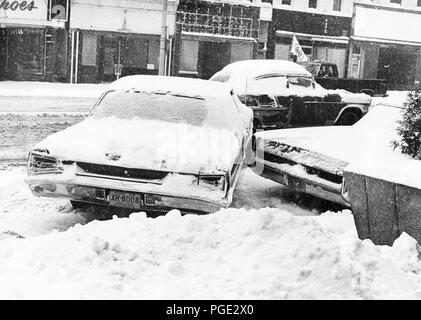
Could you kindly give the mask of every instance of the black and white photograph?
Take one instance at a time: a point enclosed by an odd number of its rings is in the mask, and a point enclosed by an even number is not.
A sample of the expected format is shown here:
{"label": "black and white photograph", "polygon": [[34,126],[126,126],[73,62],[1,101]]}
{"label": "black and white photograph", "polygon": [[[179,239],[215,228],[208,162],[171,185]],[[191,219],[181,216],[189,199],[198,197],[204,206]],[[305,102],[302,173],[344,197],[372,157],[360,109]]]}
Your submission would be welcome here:
{"label": "black and white photograph", "polygon": [[[259,306],[252,301],[317,300],[421,300],[421,70],[421,0],[0,0],[0,300],[143,300],[166,301],[156,318],[234,316],[252,318]],[[188,301],[233,301],[238,303],[210,303],[196,307]]]}

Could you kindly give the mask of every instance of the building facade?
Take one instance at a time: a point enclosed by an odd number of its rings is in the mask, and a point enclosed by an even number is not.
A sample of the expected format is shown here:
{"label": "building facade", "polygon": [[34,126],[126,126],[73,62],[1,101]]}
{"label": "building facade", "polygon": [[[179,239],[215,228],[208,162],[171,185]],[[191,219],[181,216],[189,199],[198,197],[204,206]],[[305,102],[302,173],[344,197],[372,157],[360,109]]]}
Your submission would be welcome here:
{"label": "building facade", "polygon": [[354,3],[353,14],[353,29],[350,47],[349,76],[354,77],[387,79],[389,89],[402,90],[410,89],[421,82],[421,1],[415,0],[375,0],[373,1],[359,1]]}
{"label": "building facade", "polygon": [[236,61],[257,58],[258,52],[260,17],[260,4],[256,2],[236,0],[218,1],[203,1],[181,0],[177,11],[173,66],[173,75],[193,77],[207,79],[227,65]]}
{"label": "building facade", "polygon": [[[110,82],[121,76],[136,74],[158,74],[161,26],[162,16],[162,0],[73,0],[71,6],[70,31],[70,76],[73,82]],[[168,0],[167,29],[167,39],[171,39],[174,33],[175,17],[177,2]]]}
{"label": "building facade", "polygon": [[351,32],[352,20],[352,1],[325,0],[321,1],[313,0],[273,0],[273,8],[272,21],[269,25],[268,34],[268,48],[266,57],[269,59],[278,59],[291,60],[290,54],[293,36],[295,35],[299,41],[310,61],[329,61],[338,65],[340,76],[346,76],[348,65],[348,52]]}
{"label": "building facade", "polygon": [[29,1],[11,0],[0,0],[0,79],[51,81],[65,81],[67,74],[67,57],[68,41],[67,32],[69,12],[68,0],[33,0]]}
{"label": "building facade", "polygon": [[[172,0],[168,0],[166,74],[203,78],[207,79],[228,64],[239,60],[252,59],[291,59],[290,52],[293,35],[297,37],[309,59],[337,63],[340,76],[360,78],[383,78],[388,80],[390,89],[409,89],[421,82],[421,0]],[[158,74],[162,10],[163,0],[0,0],[0,79],[75,82],[110,82],[121,76],[133,74]]]}

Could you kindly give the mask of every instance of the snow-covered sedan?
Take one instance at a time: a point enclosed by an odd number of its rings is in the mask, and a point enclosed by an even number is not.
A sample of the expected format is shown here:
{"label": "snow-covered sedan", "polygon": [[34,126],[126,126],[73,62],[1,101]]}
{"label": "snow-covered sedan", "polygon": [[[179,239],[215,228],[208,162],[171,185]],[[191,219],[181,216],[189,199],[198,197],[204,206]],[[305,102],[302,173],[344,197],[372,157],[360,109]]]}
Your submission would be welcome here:
{"label": "snow-covered sedan", "polygon": [[359,167],[382,168],[386,158],[389,162],[396,156],[391,147],[391,141],[396,140],[396,130],[397,122],[400,118],[401,107],[393,106],[377,105],[362,119],[352,126],[339,126],[286,129],[261,132],[256,134],[257,151],[256,156],[256,172],[262,176],[291,188],[297,191],[305,193],[346,206],[351,206],[346,196],[346,185],[343,178],[344,169],[350,165]]}
{"label": "snow-covered sedan", "polygon": [[113,83],[97,102],[87,119],[78,124],[50,136],[35,146],[29,153],[27,183],[35,196],[69,198],[73,206],[78,207],[87,203],[138,210],[165,212],[169,209],[175,208],[189,212],[214,212],[229,205],[245,158],[246,150],[252,136],[252,111],[241,103],[230,88],[220,83],[194,79],[152,76],[127,76]]}
{"label": "snow-covered sedan", "polygon": [[281,60],[247,60],[233,63],[227,66],[213,76],[210,80],[228,83],[234,88],[240,100],[254,110],[254,128],[259,129],[287,128],[332,125],[352,125],[366,114],[371,103],[371,99],[368,95],[351,93],[344,90],[326,90],[315,82],[313,75],[303,67],[293,62]]}

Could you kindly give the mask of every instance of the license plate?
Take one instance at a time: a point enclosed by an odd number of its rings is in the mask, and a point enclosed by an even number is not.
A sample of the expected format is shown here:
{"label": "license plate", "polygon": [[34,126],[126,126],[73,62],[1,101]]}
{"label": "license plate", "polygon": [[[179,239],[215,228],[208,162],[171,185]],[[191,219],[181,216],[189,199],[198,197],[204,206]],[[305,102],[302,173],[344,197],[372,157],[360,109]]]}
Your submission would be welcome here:
{"label": "license plate", "polygon": [[305,183],[302,181],[296,178],[289,176],[288,177],[288,185],[289,187],[299,191],[305,191]]}
{"label": "license plate", "polygon": [[126,208],[140,209],[141,205],[141,195],[139,194],[129,193],[123,192],[111,191],[109,197],[109,202],[111,206],[121,207]]}

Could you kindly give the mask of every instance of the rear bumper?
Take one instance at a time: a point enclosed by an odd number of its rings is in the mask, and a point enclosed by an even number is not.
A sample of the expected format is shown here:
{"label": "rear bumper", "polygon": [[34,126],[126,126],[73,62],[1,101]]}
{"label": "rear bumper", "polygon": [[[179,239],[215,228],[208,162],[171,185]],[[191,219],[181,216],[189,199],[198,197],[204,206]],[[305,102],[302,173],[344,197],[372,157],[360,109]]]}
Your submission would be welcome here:
{"label": "rear bumper", "polygon": [[342,195],[342,185],[330,183],[323,184],[318,181],[314,181],[306,177],[297,175],[295,171],[286,169],[282,170],[270,166],[265,163],[263,168],[263,173],[258,173],[263,177],[281,184],[300,192],[306,193],[325,200],[340,204],[346,207],[350,207],[350,205]]}
{"label": "rear bumper", "polygon": [[[178,209],[184,212],[209,213],[217,212],[221,209],[228,207],[229,201],[224,198],[219,200],[209,199],[198,196],[189,196],[158,192],[152,188],[148,190],[147,184],[135,183],[136,182],[122,183],[119,181],[104,179],[88,179],[81,177],[74,177],[70,179],[62,178],[55,174],[53,178],[44,175],[42,176],[29,176],[25,180],[33,194],[38,197],[63,198],[92,204],[129,209],[131,211],[150,211],[167,212],[172,209]],[[110,205],[110,191],[123,192],[137,196],[141,201],[135,208],[122,205]]]}

